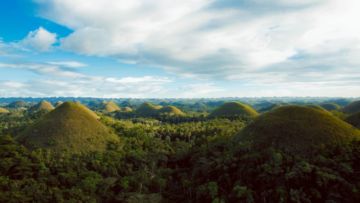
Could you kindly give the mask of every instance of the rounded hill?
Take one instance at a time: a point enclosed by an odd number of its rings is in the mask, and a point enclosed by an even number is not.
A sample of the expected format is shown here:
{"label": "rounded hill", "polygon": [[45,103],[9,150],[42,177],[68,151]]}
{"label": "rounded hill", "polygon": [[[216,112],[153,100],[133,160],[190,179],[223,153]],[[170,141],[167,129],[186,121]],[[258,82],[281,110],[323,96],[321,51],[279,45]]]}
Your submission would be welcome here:
{"label": "rounded hill", "polygon": [[343,112],[349,114],[354,114],[360,112],[360,101],[355,101],[351,103],[346,106],[342,109]]}
{"label": "rounded hill", "polygon": [[154,116],[158,114],[158,110],[161,109],[161,106],[157,106],[147,102],[145,102],[136,109],[136,114],[138,114],[140,116]]}
{"label": "rounded hill", "polygon": [[104,111],[109,113],[121,110],[121,109],[117,104],[112,101],[108,101],[110,102],[104,102],[102,105],[102,110],[104,110]]}
{"label": "rounded hill", "polygon": [[297,155],[307,155],[319,147],[323,147],[333,145],[341,145],[342,143],[346,143],[354,139],[358,139],[360,135],[358,130],[357,130],[347,123],[337,118],[326,112],[312,108],[300,106],[284,106],[273,110],[258,117],[250,124],[241,131],[235,138],[238,141],[243,141],[250,142],[255,149],[262,149],[271,147],[285,151]]}
{"label": "rounded hill", "polygon": [[360,112],[358,113],[356,113],[352,115],[347,118],[346,117],[346,122],[347,122],[356,127],[360,129]]}
{"label": "rounded hill", "polygon": [[258,113],[253,108],[248,105],[237,102],[229,102],[225,103],[213,111],[209,116],[210,117],[239,117],[254,117],[258,115]]}
{"label": "rounded hill", "polygon": [[40,102],[29,109],[32,112],[48,112],[53,110],[54,108],[52,104],[47,101],[44,100]]}
{"label": "rounded hill", "polygon": [[341,106],[335,103],[324,103],[320,104],[321,107],[329,111],[339,110],[341,107]]}
{"label": "rounded hill", "polygon": [[166,106],[162,107],[162,108],[158,110],[161,115],[179,116],[183,116],[186,114],[183,112],[178,108],[174,106]]}
{"label": "rounded hill", "polygon": [[112,134],[108,128],[101,123],[97,119],[88,108],[78,103],[70,102],[66,102],[46,115],[40,120],[25,130],[18,138],[18,140],[30,149],[42,148],[46,148],[58,151],[63,151],[63,150],[75,153],[80,153],[92,151],[101,151],[106,149],[107,143],[109,141],[116,141],[118,140],[117,136]]}

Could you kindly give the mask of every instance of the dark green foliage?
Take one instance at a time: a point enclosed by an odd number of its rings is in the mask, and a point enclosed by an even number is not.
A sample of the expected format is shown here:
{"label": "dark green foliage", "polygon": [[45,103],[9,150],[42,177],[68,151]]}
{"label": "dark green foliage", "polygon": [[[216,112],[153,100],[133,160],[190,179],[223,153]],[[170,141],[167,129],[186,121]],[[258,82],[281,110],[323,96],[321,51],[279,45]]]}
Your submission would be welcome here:
{"label": "dark green foliage", "polygon": [[356,101],[354,102],[353,102],[349,104],[342,109],[343,112],[349,114],[354,114],[360,112],[360,101]]}
{"label": "dark green foliage", "polygon": [[[353,127],[334,117],[329,112],[303,107],[280,107],[258,117],[247,127],[248,119],[231,118],[209,119],[202,112],[183,116],[155,116],[143,118],[135,116],[124,119],[109,117],[116,114],[109,113],[101,116],[100,122],[98,116],[85,107],[77,103],[66,103],[43,117],[35,118],[18,111],[0,116],[0,202],[213,202],[360,202],[360,141],[346,140],[349,132],[357,132]],[[38,129],[46,138],[51,137],[54,128],[48,127],[61,124],[65,118],[70,120],[64,124],[68,128],[59,131],[60,138],[72,132],[71,129],[89,129],[80,138],[94,136],[93,132],[98,132],[96,127],[108,129],[121,138],[121,142],[115,141],[107,142],[104,148],[102,144],[97,146],[104,149],[97,151],[92,150],[73,153],[73,145],[77,145],[79,149],[90,148],[86,140],[79,139],[84,145],[78,145],[78,140],[74,140],[63,146],[72,150],[60,151],[45,147],[33,150],[24,147],[6,133],[16,135],[25,127],[42,123],[44,127]],[[283,136],[298,136],[300,140],[279,142],[288,147],[280,147],[270,144],[260,149],[232,137],[245,127],[245,131],[256,125],[261,127],[251,132],[262,132],[270,143],[275,143]],[[288,149],[308,136],[314,138],[311,142],[321,145],[312,156],[303,156],[309,152],[302,148],[295,153]],[[329,142],[324,138],[335,140]],[[267,122],[259,125],[259,121]],[[73,113],[67,112],[70,108]],[[168,105],[165,101],[162,105]]]}
{"label": "dark green foliage", "polygon": [[335,103],[324,103],[320,104],[320,106],[329,111],[339,110],[341,107],[341,106]]}
{"label": "dark green foliage", "polygon": [[358,113],[356,113],[352,115],[347,118],[346,117],[346,122],[347,122],[356,127],[360,129],[360,112]]}

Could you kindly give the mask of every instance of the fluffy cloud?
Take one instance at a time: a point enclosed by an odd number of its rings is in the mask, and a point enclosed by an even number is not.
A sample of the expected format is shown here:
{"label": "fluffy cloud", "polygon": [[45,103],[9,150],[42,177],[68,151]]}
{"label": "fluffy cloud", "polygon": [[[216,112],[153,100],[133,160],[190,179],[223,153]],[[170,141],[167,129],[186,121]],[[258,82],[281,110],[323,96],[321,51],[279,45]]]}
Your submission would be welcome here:
{"label": "fluffy cloud", "polygon": [[54,33],[52,33],[42,27],[40,27],[34,31],[30,31],[26,37],[21,41],[20,40],[19,45],[23,48],[27,49],[31,49],[43,52],[44,51],[48,51],[51,47],[53,44],[57,42],[57,35]]}
{"label": "fluffy cloud", "polygon": [[[295,72],[293,67],[284,65],[296,64],[298,72],[307,71],[309,64],[313,63],[322,67],[336,67],[340,72],[345,62],[350,72],[358,67],[350,65],[359,63],[360,26],[353,22],[359,18],[360,3],[355,0],[309,0],[301,1],[279,0],[272,1],[268,0],[245,1],[223,0],[189,0],[177,1],[157,0],[153,1],[141,0],[128,1],[120,0],[54,0],[50,1],[38,1],[45,9],[41,12],[42,16],[72,28],[75,32],[61,40],[61,46],[65,49],[88,55],[111,56],[123,61],[130,61],[140,64],[150,64],[162,67],[166,70],[185,76],[195,76],[236,80],[249,79],[258,76],[266,79],[267,73],[270,77],[281,67],[284,79],[289,78]],[[342,55],[336,62],[327,59],[329,55],[335,56]],[[313,69],[318,74],[323,74],[322,70]],[[306,60],[298,60],[299,57],[306,57]],[[345,57],[344,51],[348,52]]]}

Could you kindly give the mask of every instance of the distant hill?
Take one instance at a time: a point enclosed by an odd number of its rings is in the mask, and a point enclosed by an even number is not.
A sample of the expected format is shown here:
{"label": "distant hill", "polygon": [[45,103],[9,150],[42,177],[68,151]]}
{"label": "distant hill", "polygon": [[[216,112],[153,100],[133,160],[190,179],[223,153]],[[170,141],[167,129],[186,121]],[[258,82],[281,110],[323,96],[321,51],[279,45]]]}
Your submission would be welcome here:
{"label": "distant hill", "polygon": [[237,102],[229,102],[225,103],[213,111],[213,112],[208,116],[213,118],[216,117],[238,117],[236,116],[245,117],[254,117],[258,115],[258,113],[253,108],[248,105]]}
{"label": "distant hill", "polygon": [[109,113],[116,111],[122,110],[121,109],[117,104],[112,101],[108,101],[110,102],[103,102],[101,106],[101,110],[102,110]]}
{"label": "distant hill", "polygon": [[346,106],[342,109],[343,112],[349,114],[354,114],[360,112],[360,101],[355,101],[351,103]]}
{"label": "distant hill", "polygon": [[281,106],[283,105],[281,104],[271,104],[271,105],[264,107],[258,110],[258,112],[262,113],[265,112],[272,110]]}
{"label": "distant hill", "polygon": [[108,141],[117,141],[118,137],[112,134],[109,129],[97,120],[97,118],[91,110],[79,103],[69,102],[65,102],[54,110],[47,114],[40,120],[25,130],[18,138],[18,140],[30,149],[43,148],[51,149],[57,151],[61,151],[63,150],[75,153],[79,153],[93,151],[101,151],[105,149]]}
{"label": "distant hill", "polygon": [[0,114],[5,114],[10,113],[8,112],[10,111],[5,108],[0,107]]}
{"label": "distant hill", "polygon": [[145,102],[136,109],[136,114],[140,116],[154,116],[158,115],[158,110],[161,109],[161,106],[157,106],[147,102]]}
{"label": "distant hill", "polygon": [[124,112],[131,112],[134,110],[130,107],[121,107],[121,110],[119,111]]}
{"label": "distant hill", "polygon": [[23,108],[27,107],[27,106],[26,102],[22,101],[16,101],[11,103],[6,107],[11,108]]}
{"label": "distant hill", "polygon": [[356,113],[352,115],[347,118],[346,117],[346,122],[347,122],[356,127],[360,129],[360,112],[358,113]]}
{"label": "distant hill", "polygon": [[55,107],[57,107],[64,103],[65,102],[59,101],[58,100],[55,104]]}
{"label": "distant hill", "polygon": [[183,112],[178,108],[174,106],[165,106],[163,107],[162,108],[158,110],[161,116],[162,115],[178,116],[183,116],[186,114]]}
{"label": "distant hill", "polygon": [[251,143],[253,147],[260,150],[271,147],[285,151],[295,155],[306,155],[311,154],[312,150],[330,145],[340,145],[354,139],[358,139],[360,135],[358,130],[357,130],[347,123],[326,112],[312,108],[300,106],[284,106],[273,110],[258,117],[250,124],[241,131],[235,138],[238,141],[247,141]]}
{"label": "distant hill", "polygon": [[30,112],[48,112],[53,110],[54,108],[54,106],[50,103],[47,101],[44,100],[40,102],[29,109]]}
{"label": "distant hill", "polygon": [[341,106],[335,103],[324,103],[320,104],[321,107],[329,111],[339,110],[341,107]]}

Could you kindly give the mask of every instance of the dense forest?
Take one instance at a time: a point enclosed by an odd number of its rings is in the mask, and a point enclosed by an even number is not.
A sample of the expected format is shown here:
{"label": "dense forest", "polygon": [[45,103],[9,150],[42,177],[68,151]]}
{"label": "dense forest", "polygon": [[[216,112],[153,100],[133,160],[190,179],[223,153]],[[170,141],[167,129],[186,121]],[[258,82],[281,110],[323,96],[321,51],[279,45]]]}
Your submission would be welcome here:
{"label": "dense forest", "polygon": [[[352,123],[347,123],[348,119],[359,113],[360,109],[353,100],[333,99],[278,99],[270,100],[242,100],[236,103],[234,99],[224,100],[199,100],[149,101],[115,100],[106,102],[98,99],[86,99],[76,102],[57,103],[55,99],[48,99],[49,102],[31,99],[24,102],[1,99],[0,120],[0,202],[210,202],[214,203],[231,202],[360,202],[360,134],[357,128],[359,119],[351,119]],[[68,101],[77,100],[61,98],[56,100]]]}

